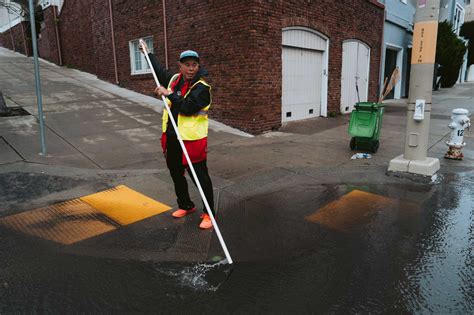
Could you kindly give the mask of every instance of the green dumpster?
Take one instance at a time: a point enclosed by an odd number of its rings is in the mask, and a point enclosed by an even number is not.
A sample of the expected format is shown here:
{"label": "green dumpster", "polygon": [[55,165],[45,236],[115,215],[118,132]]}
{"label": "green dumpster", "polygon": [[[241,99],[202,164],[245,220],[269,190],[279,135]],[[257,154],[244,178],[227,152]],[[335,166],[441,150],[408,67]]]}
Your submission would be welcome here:
{"label": "green dumpster", "polygon": [[351,136],[350,145],[351,150],[360,149],[364,148],[370,150],[374,153],[379,149],[379,140],[384,110],[384,104],[371,102],[360,102],[356,104],[354,109],[351,114],[348,130],[349,135]]}

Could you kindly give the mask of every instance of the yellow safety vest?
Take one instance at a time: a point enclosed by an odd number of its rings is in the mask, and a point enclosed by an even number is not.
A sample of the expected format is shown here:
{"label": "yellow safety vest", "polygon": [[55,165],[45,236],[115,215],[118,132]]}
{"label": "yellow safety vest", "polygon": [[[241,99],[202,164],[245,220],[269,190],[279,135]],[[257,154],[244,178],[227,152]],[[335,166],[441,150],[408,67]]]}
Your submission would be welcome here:
{"label": "yellow safety vest", "polygon": [[[183,140],[189,140],[187,141],[198,140],[207,137],[208,133],[208,111],[210,107],[212,102],[212,97],[209,104],[209,105],[202,109],[194,115],[184,115],[180,113],[178,115],[178,122],[177,120],[178,131]],[[166,109],[164,109],[162,119],[162,131],[166,132],[168,121],[168,113]],[[185,99],[194,87],[199,83],[203,84],[211,89],[211,86],[202,79],[200,79],[189,88],[184,96]],[[168,85],[168,90],[170,90],[171,86],[174,81],[178,79],[179,73],[173,76],[170,81]],[[167,105],[172,106],[171,101],[166,97]]]}

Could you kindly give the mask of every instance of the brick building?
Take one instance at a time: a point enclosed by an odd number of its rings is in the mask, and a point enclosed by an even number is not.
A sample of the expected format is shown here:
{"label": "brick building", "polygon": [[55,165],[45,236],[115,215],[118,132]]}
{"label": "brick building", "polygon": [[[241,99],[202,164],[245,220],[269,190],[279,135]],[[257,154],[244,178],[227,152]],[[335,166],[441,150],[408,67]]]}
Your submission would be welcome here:
{"label": "brick building", "polygon": [[[384,17],[384,7],[375,0],[294,0],[290,1],[276,0],[181,0],[173,1],[147,0],[65,0],[61,7],[45,6],[39,49],[41,57],[55,63],[72,67],[95,74],[100,78],[145,94],[151,94],[154,82],[137,50],[136,43],[137,38],[146,38],[153,47],[155,54],[164,65],[167,57],[170,70],[177,71],[177,57],[184,49],[194,49],[200,53],[203,66],[210,71],[209,81],[213,87],[213,106],[210,112],[212,118],[245,131],[256,134],[280,128],[282,122],[350,111],[353,102],[357,100],[356,83],[361,100],[375,100],[378,86]],[[10,48],[9,35],[5,31],[0,37],[1,45]]]}
{"label": "brick building", "polygon": [[29,23],[23,21],[12,27],[6,31],[0,34],[0,46],[5,47],[11,50],[16,51],[20,53],[28,56],[32,56],[32,47],[30,35],[28,31],[30,26],[29,27]]}

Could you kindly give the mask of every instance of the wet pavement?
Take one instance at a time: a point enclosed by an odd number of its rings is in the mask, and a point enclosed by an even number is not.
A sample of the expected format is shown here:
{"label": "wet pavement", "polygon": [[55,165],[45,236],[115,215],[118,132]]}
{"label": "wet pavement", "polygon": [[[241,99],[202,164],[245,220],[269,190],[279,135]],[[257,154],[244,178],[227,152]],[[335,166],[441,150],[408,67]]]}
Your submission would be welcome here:
{"label": "wet pavement", "polygon": [[[157,254],[171,249],[165,245],[173,242],[172,231],[158,229],[147,241],[136,234],[137,227],[127,226],[113,236],[106,237],[107,248],[91,253],[86,249],[100,248],[104,243],[97,239],[70,247],[31,237],[0,226],[0,302],[0,313],[47,312],[185,312],[332,313],[471,313],[474,309],[473,229],[474,209],[474,172],[445,173],[432,183],[398,183],[311,184],[292,187],[290,179],[280,189],[266,194],[239,195],[225,189],[219,190],[220,226],[235,261],[233,266],[214,266],[209,261],[217,255],[223,256],[216,238],[212,238],[210,246],[202,249],[209,257],[200,261],[159,261],[151,255],[138,254],[138,247]],[[53,182],[74,189],[84,181],[35,175],[51,185],[42,187],[54,190]],[[169,216],[157,216],[147,221],[169,220]],[[24,180],[23,175],[17,177],[17,182]],[[144,221],[139,228],[143,234]],[[135,240],[127,245],[127,239]]]}
{"label": "wet pavement", "polygon": [[[427,178],[386,173],[389,161],[403,152],[405,135],[406,105],[403,100],[388,102],[383,120],[380,150],[369,159],[352,160],[347,131],[349,116],[318,118],[286,124],[278,131],[252,137],[214,121],[210,122],[208,167],[214,186],[219,225],[234,262],[233,267],[213,264],[224,256],[214,232],[198,230],[199,213],[175,221],[168,211],[128,224],[120,224],[101,215],[80,212],[56,211],[52,207],[122,185],[176,209],[174,190],[159,147],[161,107],[157,99],[120,88],[79,71],[41,62],[47,150],[47,156],[39,155],[39,129],[35,99],[32,60],[0,48],[0,87],[10,108],[23,108],[28,116],[0,117],[0,313],[216,313],[438,313],[474,313],[473,272],[474,137],[471,131],[465,135],[464,161],[443,160],[450,131],[447,127],[452,109],[462,107],[474,112],[474,84],[467,83],[433,93],[428,156],[440,158],[441,169],[437,177]],[[78,235],[79,225],[88,232],[75,240],[56,241],[53,234],[59,230],[63,236]],[[199,205],[199,193],[191,186],[191,198]],[[102,229],[90,228],[91,224],[102,224]],[[41,223],[32,213],[43,215]]]}

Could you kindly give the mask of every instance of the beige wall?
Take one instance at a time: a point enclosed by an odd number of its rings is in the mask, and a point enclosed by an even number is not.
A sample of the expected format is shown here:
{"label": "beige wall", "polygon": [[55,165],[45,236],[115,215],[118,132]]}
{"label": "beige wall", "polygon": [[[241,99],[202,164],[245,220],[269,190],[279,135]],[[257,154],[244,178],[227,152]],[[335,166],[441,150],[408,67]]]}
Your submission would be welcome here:
{"label": "beige wall", "polygon": [[466,13],[465,14],[465,22],[472,21],[474,20],[474,2],[471,2],[471,4],[465,6]]}

